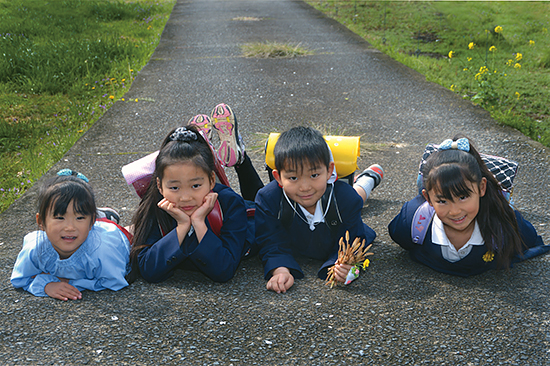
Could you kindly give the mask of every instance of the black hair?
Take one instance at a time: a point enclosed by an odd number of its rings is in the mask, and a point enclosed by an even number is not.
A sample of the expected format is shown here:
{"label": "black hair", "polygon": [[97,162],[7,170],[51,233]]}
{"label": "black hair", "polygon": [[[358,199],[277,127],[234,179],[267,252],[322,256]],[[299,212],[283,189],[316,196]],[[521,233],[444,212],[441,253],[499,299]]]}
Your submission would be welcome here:
{"label": "black hair", "polygon": [[91,223],[95,222],[97,215],[97,211],[94,194],[90,185],[82,179],[72,175],[57,176],[47,180],[45,184],[40,187],[38,195],[38,218],[39,224],[45,226],[45,218],[51,212],[54,216],[65,215],[68,206],[72,200],[74,212],[91,218]]}
{"label": "black hair", "polygon": [[300,126],[289,129],[280,135],[274,148],[275,167],[278,171],[289,170],[302,170],[303,166],[306,161],[313,167],[324,166],[328,168],[331,161],[329,148],[322,134],[318,131],[309,127]]}
{"label": "black hair", "polygon": [[167,233],[173,229],[173,219],[168,213],[157,205],[163,198],[157,186],[157,179],[162,182],[166,167],[175,164],[186,162],[190,162],[204,171],[208,177],[214,177],[215,162],[213,153],[208,142],[204,139],[195,126],[191,125],[172,129],[162,143],[160,150],[155,162],[155,170],[148,187],[132,219],[132,224],[134,228],[134,234],[131,258],[136,261],[138,253],[145,247],[150,245],[145,244],[154,226],[159,225],[163,233]]}
{"label": "black hair", "polygon": [[[523,242],[519,233],[518,224],[514,211],[502,193],[502,188],[494,176],[488,169],[470,140],[470,148],[468,152],[456,149],[442,150],[432,153],[427,160],[423,170],[423,183],[426,191],[434,190],[445,198],[451,200],[455,198],[464,196],[468,197],[473,193],[467,182],[475,184],[479,190],[483,177],[487,182],[485,195],[480,197],[479,210],[476,218],[487,249],[496,255],[498,268],[508,268],[514,255],[522,253]],[[453,141],[458,140],[462,135],[453,137]]]}

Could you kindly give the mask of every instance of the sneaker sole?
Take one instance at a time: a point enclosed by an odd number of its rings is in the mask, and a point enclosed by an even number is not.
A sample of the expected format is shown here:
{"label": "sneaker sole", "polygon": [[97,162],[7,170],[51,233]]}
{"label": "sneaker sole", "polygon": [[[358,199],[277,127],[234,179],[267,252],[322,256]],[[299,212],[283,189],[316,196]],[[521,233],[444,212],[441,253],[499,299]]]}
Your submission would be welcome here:
{"label": "sneaker sole", "polygon": [[208,142],[212,141],[211,140],[212,134],[212,130],[210,126],[212,125],[210,118],[206,115],[202,114],[200,114],[193,117],[189,120],[188,125],[192,125],[196,126],[199,130],[203,132],[203,136],[207,138]]}
{"label": "sneaker sole", "polygon": [[218,150],[218,156],[225,166],[230,167],[236,165],[239,159],[239,148],[237,142],[237,122],[233,113],[230,107],[224,104],[219,104],[213,109],[211,117],[213,124],[213,128],[217,131],[220,141],[220,147]]}

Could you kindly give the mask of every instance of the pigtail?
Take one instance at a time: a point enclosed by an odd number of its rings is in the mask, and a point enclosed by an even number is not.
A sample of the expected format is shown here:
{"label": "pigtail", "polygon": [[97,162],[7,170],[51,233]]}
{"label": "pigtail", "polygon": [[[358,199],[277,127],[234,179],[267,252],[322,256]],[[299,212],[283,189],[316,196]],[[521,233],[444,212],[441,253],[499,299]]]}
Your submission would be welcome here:
{"label": "pigtail", "polygon": [[497,268],[509,268],[512,258],[517,254],[521,254],[524,244],[521,238],[515,213],[502,193],[502,188],[497,180],[484,163],[480,155],[474,146],[470,145],[470,153],[476,160],[480,168],[482,176],[487,179],[487,186],[485,195],[481,197],[480,208],[478,215],[478,223],[488,251],[496,254]]}

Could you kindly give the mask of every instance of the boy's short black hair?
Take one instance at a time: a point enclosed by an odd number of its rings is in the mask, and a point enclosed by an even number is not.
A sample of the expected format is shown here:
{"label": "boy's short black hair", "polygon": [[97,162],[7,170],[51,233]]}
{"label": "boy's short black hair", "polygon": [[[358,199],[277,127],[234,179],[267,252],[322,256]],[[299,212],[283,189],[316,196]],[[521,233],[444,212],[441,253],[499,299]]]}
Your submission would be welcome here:
{"label": "boy's short black hair", "polygon": [[298,126],[290,129],[282,133],[278,139],[274,148],[275,166],[278,171],[289,170],[302,170],[305,160],[311,165],[316,167],[323,164],[328,170],[331,160],[329,148],[322,134],[318,131],[309,127]]}

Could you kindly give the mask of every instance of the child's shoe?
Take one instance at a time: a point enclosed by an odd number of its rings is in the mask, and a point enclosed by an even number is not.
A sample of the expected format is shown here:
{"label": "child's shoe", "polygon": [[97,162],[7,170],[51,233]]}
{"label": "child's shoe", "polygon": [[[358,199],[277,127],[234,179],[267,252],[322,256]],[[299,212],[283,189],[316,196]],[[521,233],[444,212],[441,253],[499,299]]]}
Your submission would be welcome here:
{"label": "child's shoe", "polygon": [[212,138],[212,126],[211,119],[206,115],[202,114],[198,114],[190,119],[188,123],[190,125],[192,125],[196,126],[199,131],[201,131],[206,140],[210,143]]}
{"label": "child's shoe", "polygon": [[229,106],[223,103],[221,103],[214,108],[211,115],[211,119],[213,123],[213,128],[217,131],[220,141],[220,146],[218,150],[218,157],[226,167],[229,167],[241,164],[244,160],[244,145],[241,137],[238,132],[237,119]]}
{"label": "child's shoe", "polygon": [[102,208],[97,208],[97,218],[104,218],[114,222],[117,224],[121,223],[120,222],[120,216],[117,211],[111,208],[107,207],[100,207]]}
{"label": "child's shoe", "polygon": [[379,165],[378,164],[374,164],[367,168],[354,179],[354,183],[356,183],[360,184],[359,180],[364,176],[372,178],[374,181],[374,185],[372,189],[376,188],[380,183],[382,180],[384,176],[384,172],[383,168]]}

